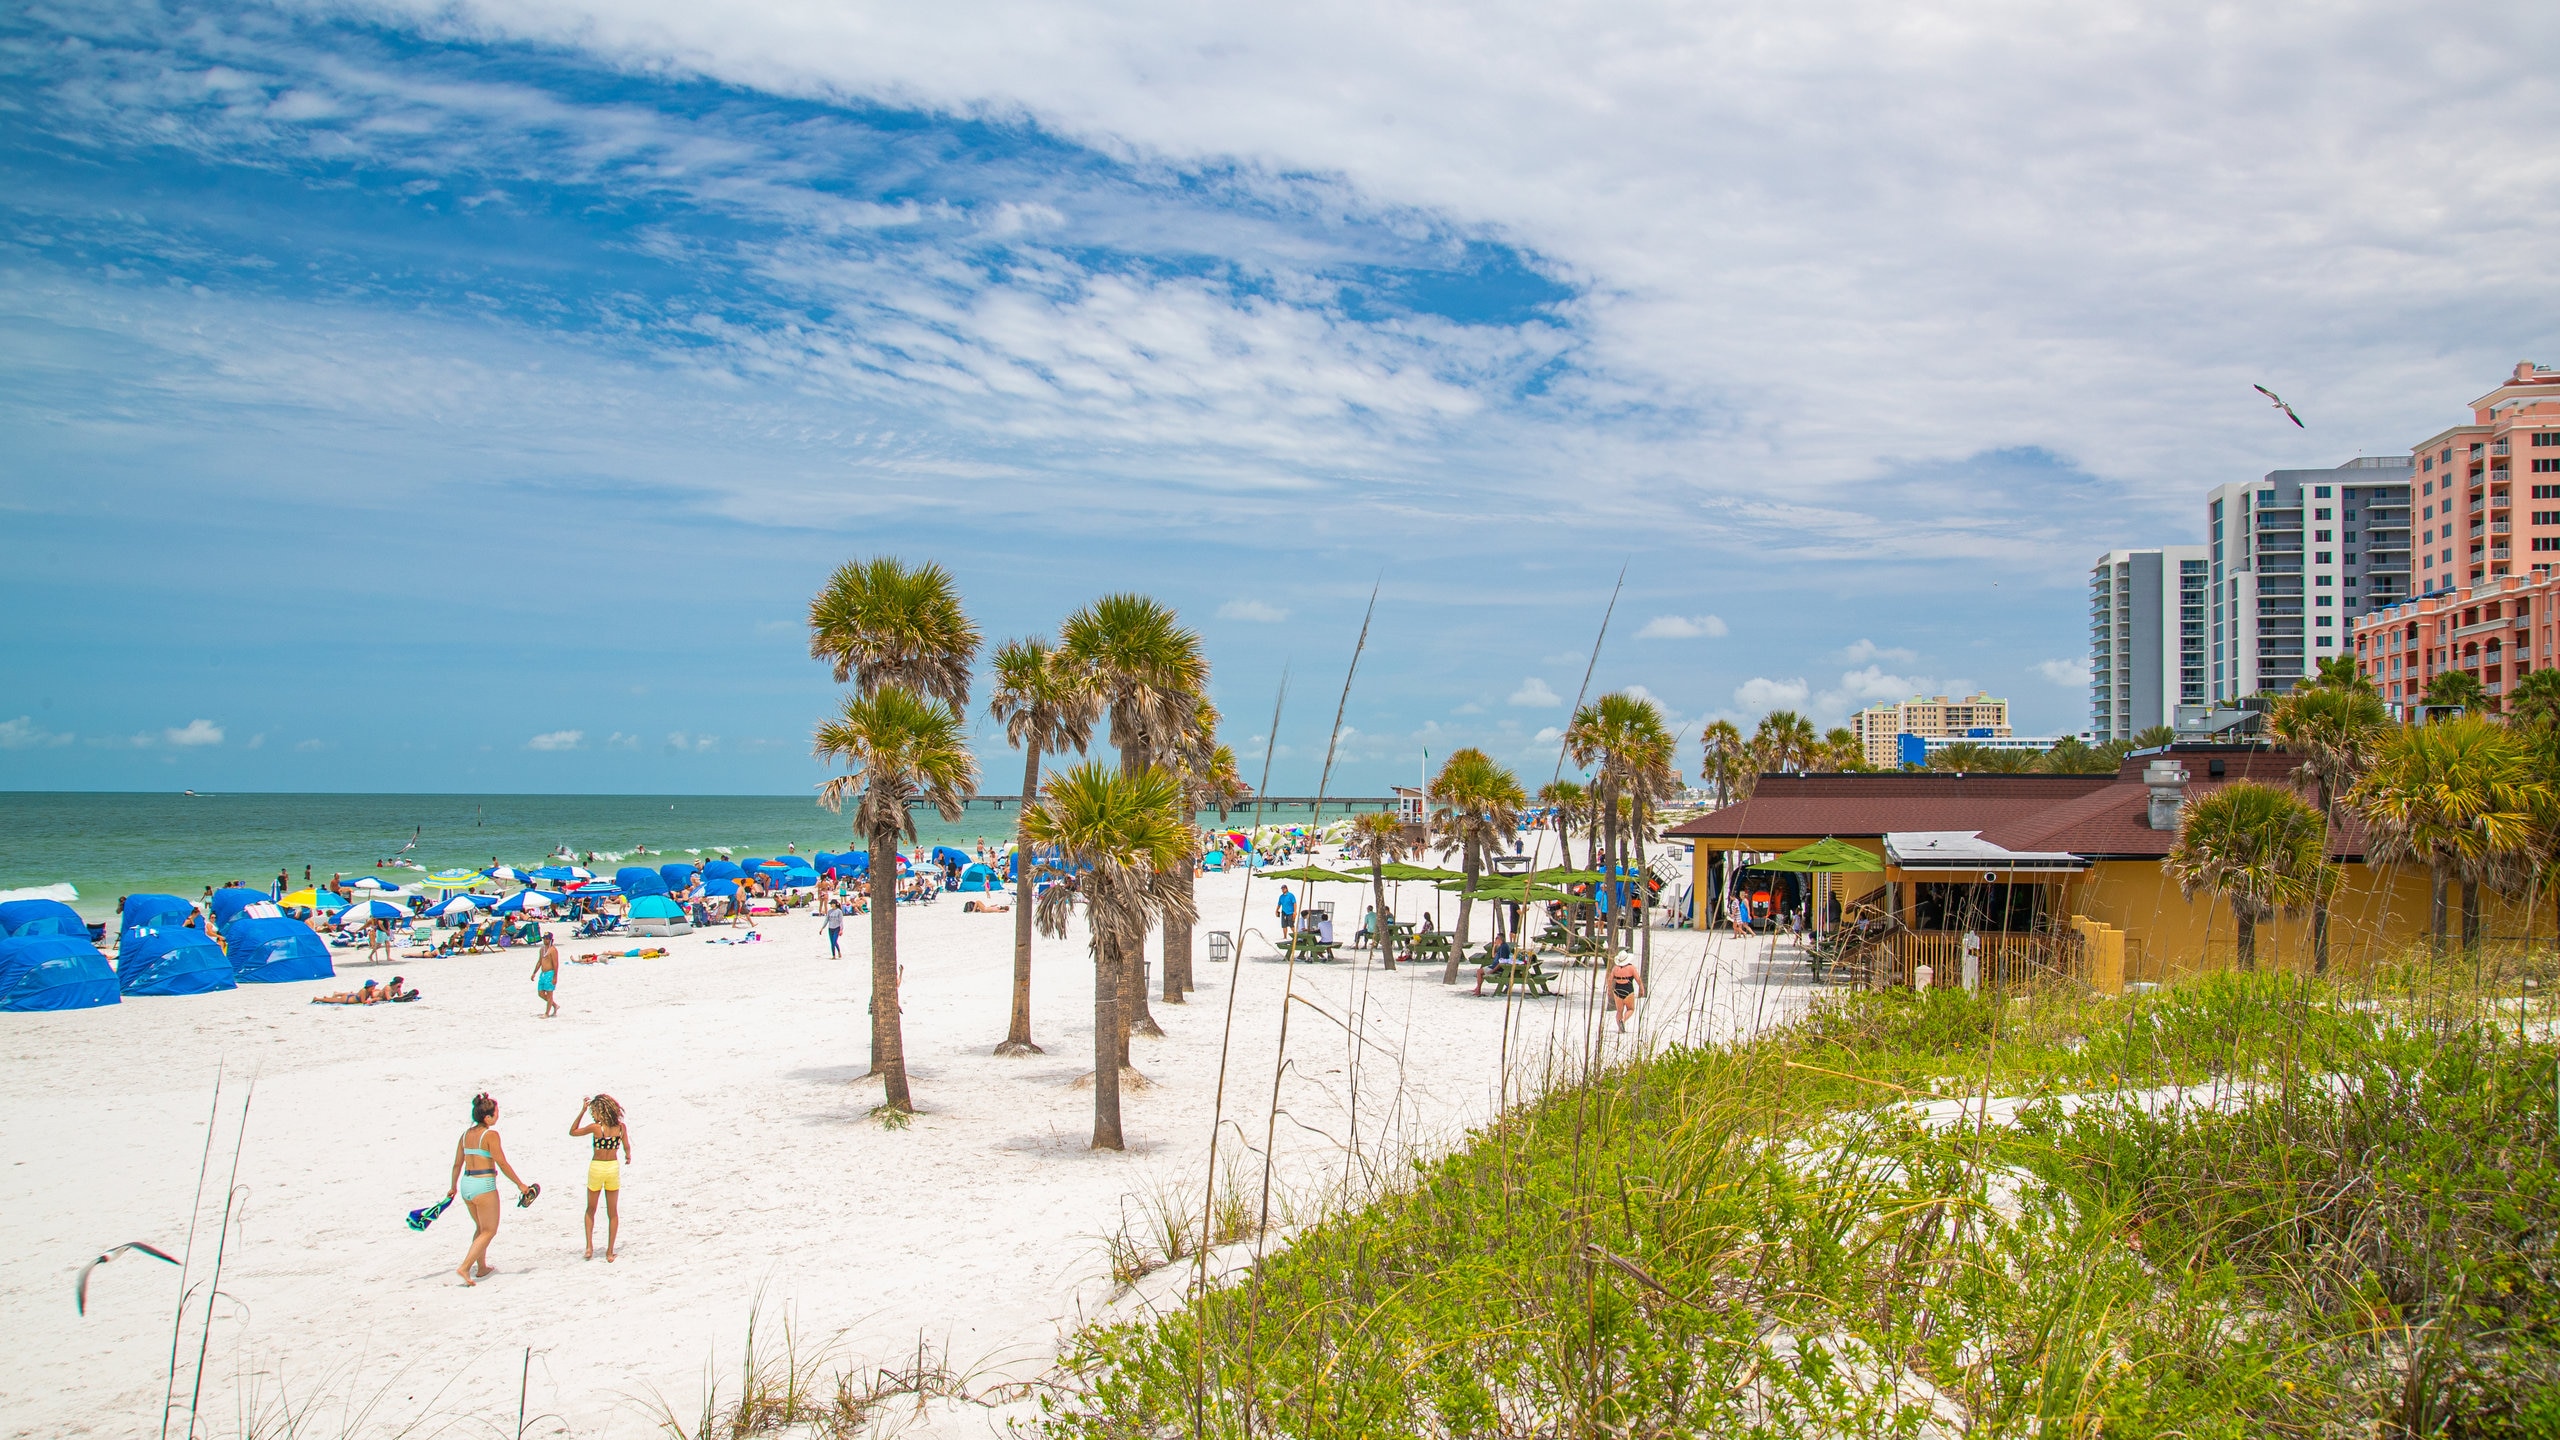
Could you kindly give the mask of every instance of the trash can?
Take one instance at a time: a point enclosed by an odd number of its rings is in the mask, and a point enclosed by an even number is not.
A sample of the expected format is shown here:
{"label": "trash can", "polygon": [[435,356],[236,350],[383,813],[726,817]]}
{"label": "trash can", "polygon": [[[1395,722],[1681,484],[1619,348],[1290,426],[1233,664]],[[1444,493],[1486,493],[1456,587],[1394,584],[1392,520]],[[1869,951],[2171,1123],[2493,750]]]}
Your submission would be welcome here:
{"label": "trash can", "polygon": [[1232,940],[1230,932],[1217,930],[1208,932],[1207,941],[1209,960],[1214,963],[1228,962],[1231,958],[1232,950]]}

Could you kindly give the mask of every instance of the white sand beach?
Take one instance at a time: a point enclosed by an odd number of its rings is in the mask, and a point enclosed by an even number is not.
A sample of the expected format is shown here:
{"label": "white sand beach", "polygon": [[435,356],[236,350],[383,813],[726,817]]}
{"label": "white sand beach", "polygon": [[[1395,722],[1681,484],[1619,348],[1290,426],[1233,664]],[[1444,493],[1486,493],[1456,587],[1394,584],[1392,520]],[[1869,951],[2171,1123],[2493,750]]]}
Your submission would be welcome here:
{"label": "white sand beach", "polygon": [[[95,1272],[85,1318],[72,1309],[81,1264],[120,1241],[184,1246],[217,1066],[227,1076],[195,1260],[209,1270],[238,1111],[256,1082],[203,1384],[204,1435],[246,1434],[248,1414],[325,1399],[317,1434],[393,1434],[421,1418],[459,1434],[514,1433],[521,1385],[527,1435],[656,1434],[656,1406],[698,1418],[707,1377],[732,1396],[751,1312],[763,1305],[762,1343],[777,1346],[786,1317],[801,1350],[866,1373],[927,1357],[983,1393],[1048,1369],[1060,1335],[1114,1305],[1104,1236],[1142,1231],[1150,1196],[1198,1192],[1218,1106],[1222,1036],[1233,1000],[1222,1132],[1258,1168],[1283,1010],[1292,1009],[1277,1131],[1278,1187],[1302,1217],[1355,1150],[1389,1162],[1452,1143],[1498,1107],[1507,1042],[1511,1097],[1581,1054],[1599,1032],[1592,971],[1571,970],[1566,997],[1506,1001],[1440,985],[1437,965],[1384,971],[1366,953],[1294,969],[1295,1008],[1267,939],[1273,882],[1257,881],[1240,964],[1203,964],[1189,1004],[1157,1007],[1167,1035],[1135,1041],[1135,1064],[1154,1084],[1126,1096],[1127,1153],[1090,1152],[1090,968],[1082,936],[1037,942],[1034,1019],[1045,1056],[997,1058],[1009,996],[1011,916],[963,914],[960,896],[901,912],[906,1035],[919,1117],[897,1132],[870,1118],[881,1087],[865,1076],[866,935],[858,919],[837,962],[806,914],[768,923],[762,945],[716,945],[729,931],[668,939],[666,958],[565,966],[558,1019],[538,1019],[529,951],[398,963],[425,1002],[357,1009],[309,1005],[324,984],[279,985],[76,1012],[0,1016],[0,1085],[12,1144],[0,1195],[11,1362],[0,1370],[0,1410],[8,1436],[149,1435],[158,1432],[177,1271],[132,1255]],[[1634,1040],[1599,1034],[1603,1049],[1744,1030],[1791,1013],[1806,994],[1803,965],[1760,944],[1657,930],[1654,984]],[[421,1235],[403,1213],[440,1197],[472,1093],[498,1097],[508,1152],[542,1198],[504,1212],[489,1282],[467,1290],[451,1273],[471,1234],[459,1206]],[[580,1259],[585,1143],[566,1134],[584,1096],[602,1089],[627,1106],[634,1144],[619,1261]],[[1021,1403],[891,1407],[898,1433],[987,1436],[1032,1411]],[[1211,876],[1201,882],[1202,930],[1236,930],[1243,879]],[[1321,886],[1353,929],[1367,892]],[[182,1411],[191,1377],[198,1301],[179,1370]],[[341,963],[348,984],[391,971]],[[1403,914],[1430,897],[1405,886]]]}

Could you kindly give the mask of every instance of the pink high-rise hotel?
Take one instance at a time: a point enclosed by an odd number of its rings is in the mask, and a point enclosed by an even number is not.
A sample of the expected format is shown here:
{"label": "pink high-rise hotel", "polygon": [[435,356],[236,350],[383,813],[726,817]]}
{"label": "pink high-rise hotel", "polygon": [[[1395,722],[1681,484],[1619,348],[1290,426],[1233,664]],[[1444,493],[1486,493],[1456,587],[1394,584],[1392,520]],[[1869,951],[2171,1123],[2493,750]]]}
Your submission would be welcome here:
{"label": "pink high-rise hotel", "polygon": [[2435,675],[2455,668],[2471,674],[2495,697],[2529,670],[2557,665],[2555,623],[2560,623],[2560,585],[2552,579],[2560,560],[2560,371],[2520,362],[2507,382],[2472,403],[2473,419],[2429,438],[2413,449],[2411,516],[2415,597],[2356,619],[2352,634],[2358,663],[2395,705],[2415,701]]}

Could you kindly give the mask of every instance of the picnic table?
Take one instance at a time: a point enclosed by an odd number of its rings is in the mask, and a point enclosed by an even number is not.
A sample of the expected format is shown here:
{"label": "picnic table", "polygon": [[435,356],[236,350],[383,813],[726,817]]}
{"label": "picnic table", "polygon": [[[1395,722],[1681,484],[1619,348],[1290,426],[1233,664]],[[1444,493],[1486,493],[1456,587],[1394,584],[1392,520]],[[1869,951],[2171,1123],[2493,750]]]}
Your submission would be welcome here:
{"label": "picnic table", "polygon": [[1485,960],[1481,970],[1482,978],[1493,983],[1498,994],[1507,995],[1516,987],[1524,987],[1532,995],[1551,996],[1557,993],[1554,987],[1558,975],[1544,968],[1535,956],[1507,961]]}
{"label": "picnic table", "polygon": [[1450,932],[1437,930],[1415,934],[1410,942],[1409,954],[1417,959],[1427,956],[1435,958],[1445,958],[1450,954],[1452,941]]}
{"label": "picnic table", "polygon": [[1335,958],[1335,953],[1340,947],[1339,942],[1325,942],[1312,933],[1295,933],[1283,944],[1282,951],[1284,957],[1297,957],[1330,961]]}

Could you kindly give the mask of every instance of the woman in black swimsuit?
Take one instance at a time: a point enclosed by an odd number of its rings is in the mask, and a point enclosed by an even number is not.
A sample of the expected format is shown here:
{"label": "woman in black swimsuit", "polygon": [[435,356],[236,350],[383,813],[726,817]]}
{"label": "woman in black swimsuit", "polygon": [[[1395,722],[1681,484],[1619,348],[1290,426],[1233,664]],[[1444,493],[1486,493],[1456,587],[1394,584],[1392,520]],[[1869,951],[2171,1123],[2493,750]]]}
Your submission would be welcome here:
{"label": "woman in black swimsuit", "polygon": [[1633,957],[1621,955],[1609,972],[1612,997],[1620,1033],[1624,1033],[1634,1012],[1640,973]]}
{"label": "woman in black swimsuit", "polygon": [[615,1261],[618,1241],[618,1201],[623,1160],[634,1159],[625,1117],[613,1097],[601,1093],[587,1100],[570,1133],[574,1136],[592,1136],[585,1217],[586,1258],[593,1259],[593,1229],[598,1199],[602,1195],[608,1216],[607,1262]]}

